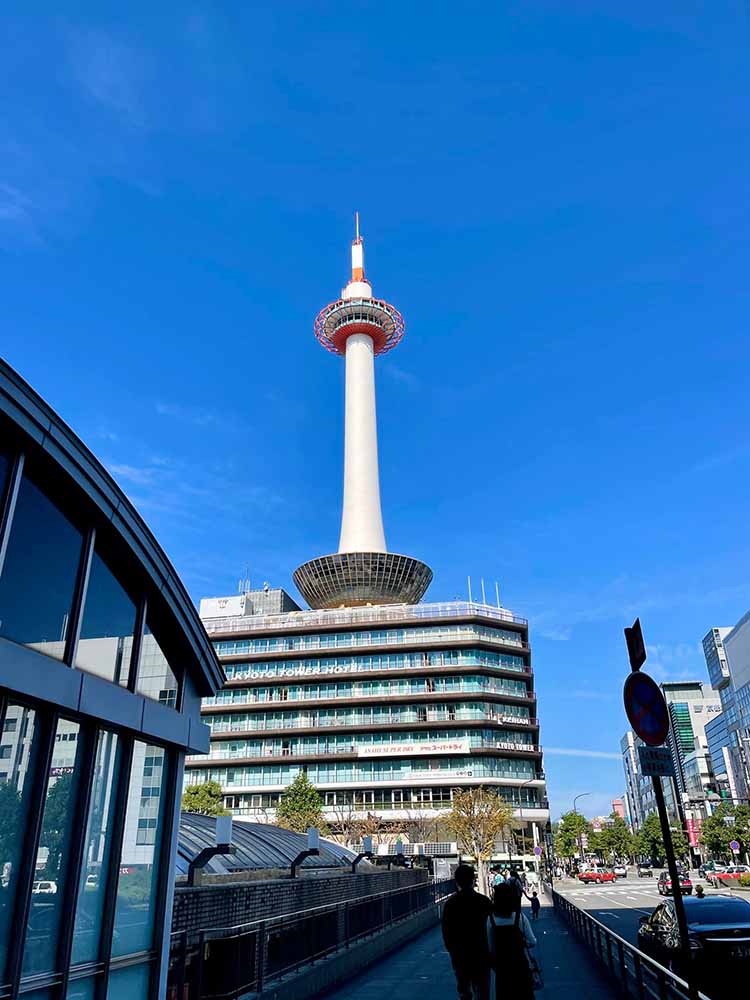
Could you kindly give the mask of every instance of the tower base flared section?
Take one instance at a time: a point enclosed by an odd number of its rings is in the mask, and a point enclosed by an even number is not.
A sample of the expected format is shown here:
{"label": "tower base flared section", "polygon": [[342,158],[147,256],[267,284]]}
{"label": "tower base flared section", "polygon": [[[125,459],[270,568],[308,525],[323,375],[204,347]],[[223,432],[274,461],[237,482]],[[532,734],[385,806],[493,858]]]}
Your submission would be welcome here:
{"label": "tower base flared section", "polygon": [[432,581],[432,571],[425,563],[410,557],[391,553],[375,552],[347,552],[323,556],[304,563],[293,574],[295,584],[311,608],[316,609],[389,604],[415,604],[421,599]]}

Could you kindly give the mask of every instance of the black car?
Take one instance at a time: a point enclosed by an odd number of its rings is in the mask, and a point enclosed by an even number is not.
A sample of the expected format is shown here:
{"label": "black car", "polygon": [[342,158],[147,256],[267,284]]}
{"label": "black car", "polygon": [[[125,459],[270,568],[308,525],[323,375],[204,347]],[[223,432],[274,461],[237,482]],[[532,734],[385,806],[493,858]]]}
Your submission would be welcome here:
{"label": "black car", "polygon": [[639,863],[637,866],[637,876],[640,878],[644,877],[648,877],[653,878],[653,873],[652,866],[647,863]]}
{"label": "black car", "polygon": [[[712,998],[732,992],[732,984],[745,981],[750,972],[750,902],[726,895],[714,895],[703,898],[689,897],[684,899],[693,965],[699,988],[710,993]],[[648,955],[683,978],[685,971],[674,904],[671,899],[660,904],[651,915],[639,918],[638,947]]]}

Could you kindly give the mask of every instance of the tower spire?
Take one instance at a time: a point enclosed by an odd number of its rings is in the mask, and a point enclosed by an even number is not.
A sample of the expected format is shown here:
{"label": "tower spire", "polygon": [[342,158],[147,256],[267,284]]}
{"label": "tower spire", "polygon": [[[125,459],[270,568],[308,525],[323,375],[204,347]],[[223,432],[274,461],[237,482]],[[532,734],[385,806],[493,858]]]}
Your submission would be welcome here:
{"label": "tower spire", "polygon": [[[361,283],[366,281],[364,274],[364,249],[363,240],[360,235],[359,226],[359,213],[355,211],[355,238],[352,244],[351,256],[352,260],[352,275],[351,282]],[[359,290],[360,296],[363,292]]]}

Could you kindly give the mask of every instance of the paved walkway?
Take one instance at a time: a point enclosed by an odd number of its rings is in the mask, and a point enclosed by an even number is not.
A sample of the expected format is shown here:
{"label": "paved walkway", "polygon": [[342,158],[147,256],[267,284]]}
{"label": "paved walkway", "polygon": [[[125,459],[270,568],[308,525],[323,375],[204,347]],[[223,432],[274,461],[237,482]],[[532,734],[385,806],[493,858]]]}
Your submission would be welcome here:
{"label": "paved walkway", "polygon": [[[456,1000],[455,981],[447,954],[444,949],[439,927],[435,927],[390,955],[385,962],[371,967],[362,974],[325,995],[326,1000]],[[537,954],[543,969],[545,988],[534,995],[559,1000],[610,1000],[617,995],[614,986],[598,973],[593,960],[582,945],[569,933],[564,923],[556,917],[551,906],[544,906],[534,928],[538,941]]]}

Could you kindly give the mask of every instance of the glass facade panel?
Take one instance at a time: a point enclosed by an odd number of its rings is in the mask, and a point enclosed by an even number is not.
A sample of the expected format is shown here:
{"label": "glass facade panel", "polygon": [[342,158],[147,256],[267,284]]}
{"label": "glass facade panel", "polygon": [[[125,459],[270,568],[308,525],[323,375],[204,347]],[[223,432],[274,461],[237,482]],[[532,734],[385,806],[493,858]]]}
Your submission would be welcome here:
{"label": "glass facade panel", "polygon": [[90,976],[82,979],[71,980],[68,984],[66,995],[66,1000],[94,1000],[98,985],[98,977],[94,976]]}
{"label": "glass facade panel", "polygon": [[10,466],[9,458],[2,452],[0,452],[0,503],[4,495],[4,494]]}
{"label": "glass facade panel", "polygon": [[164,793],[167,776],[167,764],[165,750],[136,741],[134,748],[116,900],[115,927],[112,954],[118,956],[151,948],[153,944],[154,921],[157,898],[160,847],[164,824]]}
{"label": "glass facade panel", "polygon": [[151,964],[145,963],[110,972],[107,993],[107,1000],[144,1000],[148,994],[151,971]]}
{"label": "glass facade panel", "polygon": [[0,634],[16,642],[31,646],[46,654],[59,659],[63,658],[82,543],[82,534],[30,478],[23,476],[12,524],[5,563],[0,580]]}
{"label": "glass facade panel", "polygon": [[144,634],[136,685],[137,692],[142,695],[172,708],[176,708],[178,695],[178,680],[152,631],[149,621],[147,620]]}
{"label": "glass facade panel", "polygon": [[18,885],[19,866],[28,816],[29,797],[33,784],[33,771],[37,750],[34,739],[36,718],[33,710],[18,705],[8,704],[3,726],[2,745],[11,749],[2,763],[3,778],[0,784],[0,903],[0,974],[4,974],[9,946],[15,938],[14,915]]}
{"label": "glass facade panel", "polygon": [[136,612],[136,606],[98,551],[94,550],[76,657],[76,667],[124,686],[128,685]]}
{"label": "glass facade panel", "polygon": [[36,866],[36,876],[33,886],[23,960],[23,975],[55,970],[58,938],[63,912],[72,827],[76,806],[76,797],[80,764],[79,740],[80,728],[77,723],[62,719],[57,724],[52,762],[48,780]]}
{"label": "glass facade panel", "polygon": [[102,916],[107,890],[106,878],[111,851],[112,824],[116,801],[120,756],[119,738],[113,733],[103,731],[99,732],[85,839],[83,862],[80,877],[71,956],[72,964],[94,961],[99,957],[99,944]]}

